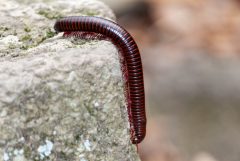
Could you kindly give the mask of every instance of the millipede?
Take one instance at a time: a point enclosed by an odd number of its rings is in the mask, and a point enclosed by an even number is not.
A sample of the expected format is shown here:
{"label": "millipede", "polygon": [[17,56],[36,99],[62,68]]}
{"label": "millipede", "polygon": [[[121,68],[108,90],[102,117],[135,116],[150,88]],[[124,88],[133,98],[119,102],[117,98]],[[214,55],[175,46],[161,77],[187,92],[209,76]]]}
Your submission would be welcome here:
{"label": "millipede", "polygon": [[90,16],[70,16],[57,20],[54,26],[55,32],[64,32],[64,36],[74,36],[80,38],[84,38],[88,35],[94,35],[93,38],[104,39],[110,40],[119,50],[119,55],[122,73],[124,78],[125,90],[125,96],[127,105],[131,136],[131,140],[133,144],[138,144],[145,138],[146,132],[146,124],[145,101],[144,83],[143,74],[142,63],[140,53],[138,47],[136,43],[130,34],[122,27],[116,23],[112,21],[103,18]]}

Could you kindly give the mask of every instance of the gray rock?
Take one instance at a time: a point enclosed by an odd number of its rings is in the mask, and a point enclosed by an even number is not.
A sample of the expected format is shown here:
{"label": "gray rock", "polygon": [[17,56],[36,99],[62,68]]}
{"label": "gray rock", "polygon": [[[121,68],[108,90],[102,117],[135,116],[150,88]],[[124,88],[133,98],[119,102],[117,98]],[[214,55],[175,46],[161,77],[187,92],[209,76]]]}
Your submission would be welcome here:
{"label": "gray rock", "polygon": [[59,18],[68,16],[73,15],[79,16],[83,15],[104,17],[108,19],[115,20],[115,16],[112,11],[105,5],[101,2],[93,0],[79,0],[69,1],[59,0],[37,1],[31,2],[33,1],[22,0],[23,2],[18,3],[12,0],[9,1],[5,0],[0,0],[0,20],[1,24],[0,29],[0,58],[7,56],[15,57],[21,55],[25,55],[27,49],[31,48],[36,47],[41,44],[46,40],[54,36],[55,34],[52,26],[54,25],[56,19]]}
{"label": "gray rock", "polygon": [[124,95],[123,84],[117,50],[109,41],[89,41],[69,39],[62,38],[62,34],[55,35],[52,27],[56,17],[50,17],[41,14],[40,10],[45,9],[48,11],[59,13],[59,15],[83,15],[92,11],[96,11],[91,14],[113,19],[115,18],[110,9],[99,2],[85,1],[74,1],[79,5],[74,5],[72,0],[69,4],[64,1],[49,1],[45,2],[37,1],[31,2],[1,1],[0,10],[1,15],[0,40],[0,137],[0,160],[7,161],[25,161],[38,160],[69,161],[75,160],[86,161],[97,160],[114,161],[118,160],[122,161],[139,160],[135,146],[131,144],[128,125],[128,119]]}

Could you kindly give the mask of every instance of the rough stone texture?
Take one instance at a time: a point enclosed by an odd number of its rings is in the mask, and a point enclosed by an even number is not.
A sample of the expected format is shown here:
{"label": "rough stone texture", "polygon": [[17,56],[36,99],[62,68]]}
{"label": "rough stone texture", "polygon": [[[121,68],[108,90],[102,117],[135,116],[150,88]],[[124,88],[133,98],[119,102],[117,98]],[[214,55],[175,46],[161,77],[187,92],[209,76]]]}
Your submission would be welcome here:
{"label": "rough stone texture", "polygon": [[84,15],[84,13],[106,17],[114,20],[114,16],[110,10],[100,2],[94,1],[62,1],[49,1],[45,2],[37,1],[32,2],[8,1],[0,1],[0,23],[1,21],[0,34],[0,128],[0,160],[7,161],[23,161],[42,160],[71,161],[75,160],[86,161],[118,161],[134,161],[139,160],[135,146],[131,144],[128,127],[128,120],[124,100],[124,96],[123,85],[117,51],[115,47],[109,42],[105,41],[89,41],[69,39],[62,38],[61,34],[55,35],[52,28],[55,18],[70,15]]}
{"label": "rough stone texture", "polygon": [[75,15],[81,15],[96,16],[103,17],[108,19],[115,20],[115,16],[111,10],[101,2],[93,0],[74,0],[70,1],[58,0],[50,0],[46,1],[42,0],[37,0],[33,1],[29,0],[24,0],[13,1],[1,0],[0,3],[0,39],[0,58],[6,56],[6,55],[14,57],[21,55],[25,55],[25,50],[35,47],[42,43],[45,40],[54,36],[54,31],[53,26],[56,19],[58,18]]}

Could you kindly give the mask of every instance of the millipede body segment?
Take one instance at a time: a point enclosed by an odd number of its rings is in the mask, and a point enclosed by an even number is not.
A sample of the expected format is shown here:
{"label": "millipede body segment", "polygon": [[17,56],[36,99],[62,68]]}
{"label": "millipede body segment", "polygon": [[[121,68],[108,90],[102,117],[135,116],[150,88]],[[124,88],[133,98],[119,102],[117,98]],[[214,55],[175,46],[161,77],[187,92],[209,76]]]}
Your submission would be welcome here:
{"label": "millipede body segment", "polygon": [[143,75],[141,57],[137,46],[134,40],[130,34],[123,28],[114,22],[101,18],[97,17],[81,16],[74,16],[70,17],[66,17],[56,21],[54,28],[57,32],[65,32],[68,36],[77,32],[88,32],[93,33],[100,34],[109,39],[117,46],[120,52],[121,64],[125,83],[125,87],[128,110],[129,119],[131,132],[131,140],[133,144],[137,144],[141,142],[144,138],[146,134],[146,125],[145,102],[144,84]]}

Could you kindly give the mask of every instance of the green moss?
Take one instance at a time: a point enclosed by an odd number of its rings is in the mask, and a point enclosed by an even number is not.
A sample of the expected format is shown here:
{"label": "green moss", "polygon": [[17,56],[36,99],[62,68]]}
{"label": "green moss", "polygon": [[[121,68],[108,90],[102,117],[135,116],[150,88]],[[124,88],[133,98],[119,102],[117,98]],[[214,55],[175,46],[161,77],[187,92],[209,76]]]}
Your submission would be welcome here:
{"label": "green moss", "polygon": [[[30,33],[25,35],[20,38],[21,41],[25,43],[20,47],[20,48],[24,50],[26,50],[33,47],[37,46],[45,40],[54,36],[55,34],[55,32],[54,32],[49,28],[45,29],[44,29],[41,34],[38,34],[40,35],[34,37],[30,35]],[[26,32],[30,32],[28,28],[24,28],[24,29]]]}
{"label": "green moss", "polygon": [[22,36],[20,40],[23,41],[28,41],[32,39],[31,35],[27,34],[28,35],[24,35],[23,38]]}
{"label": "green moss", "polygon": [[40,39],[37,41],[37,45],[41,43],[45,40],[54,36],[55,35],[55,31],[54,33],[50,28],[48,28],[45,33],[44,33],[42,37],[40,35]]}
{"label": "green moss", "polygon": [[81,48],[82,46],[83,45],[87,43],[89,41],[87,40],[80,39],[70,38],[72,43],[76,45],[76,47],[77,47]]}
{"label": "green moss", "polygon": [[25,50],[26,50],[30,47],[25,44],[21,46],[20,49]]}
{"label": "green moss", "polygon": [[88,17],[89,16],[94,16],[98,14],[94,12],[93,12],[87,12]]}
{"label": "green moss", "polygon": [[30,27],[26,26],[24,28],[25,33],[26,32],[30,32],[31,31]]}
{"label": "green moss", "polygon": [[25,158],[30,158],[31,156],[31,147],[27,146],[25,147],[24,148],[24,154]]}
{"label": "green moss", "polygon": [[4,26],[0,26],[0,37],[2,37],[3,36],[5,32],[9,30],[9,28]]}
{"label": "green moss", "polygon": [[0,31],[8,31],[9,29],[9,28],[4,26],[0,26]]}
{"label": "green moss", "polygon": [[7,47],[10,49],[15,49],[17,47],[13,44],[11,44]]}
{"label": "green moss", "polygon": [[43,10],[39,10],[38,13],[39,14],[49,19],[57,19],[63,17],[63,16],[60,12],[51,10],[49,9],[41,9]]}
{"label": "green moss", "polygon": [[46,38],[50,38],[54,36],[55,34],[56,33],[50,30],[52,29],[48,29],[46,32]]}
{"label": "green moss", "polygon": [[84,15],[91,16],[95,16],[100,14],[101,13],[91,10],[84,10],[83,13]]}

